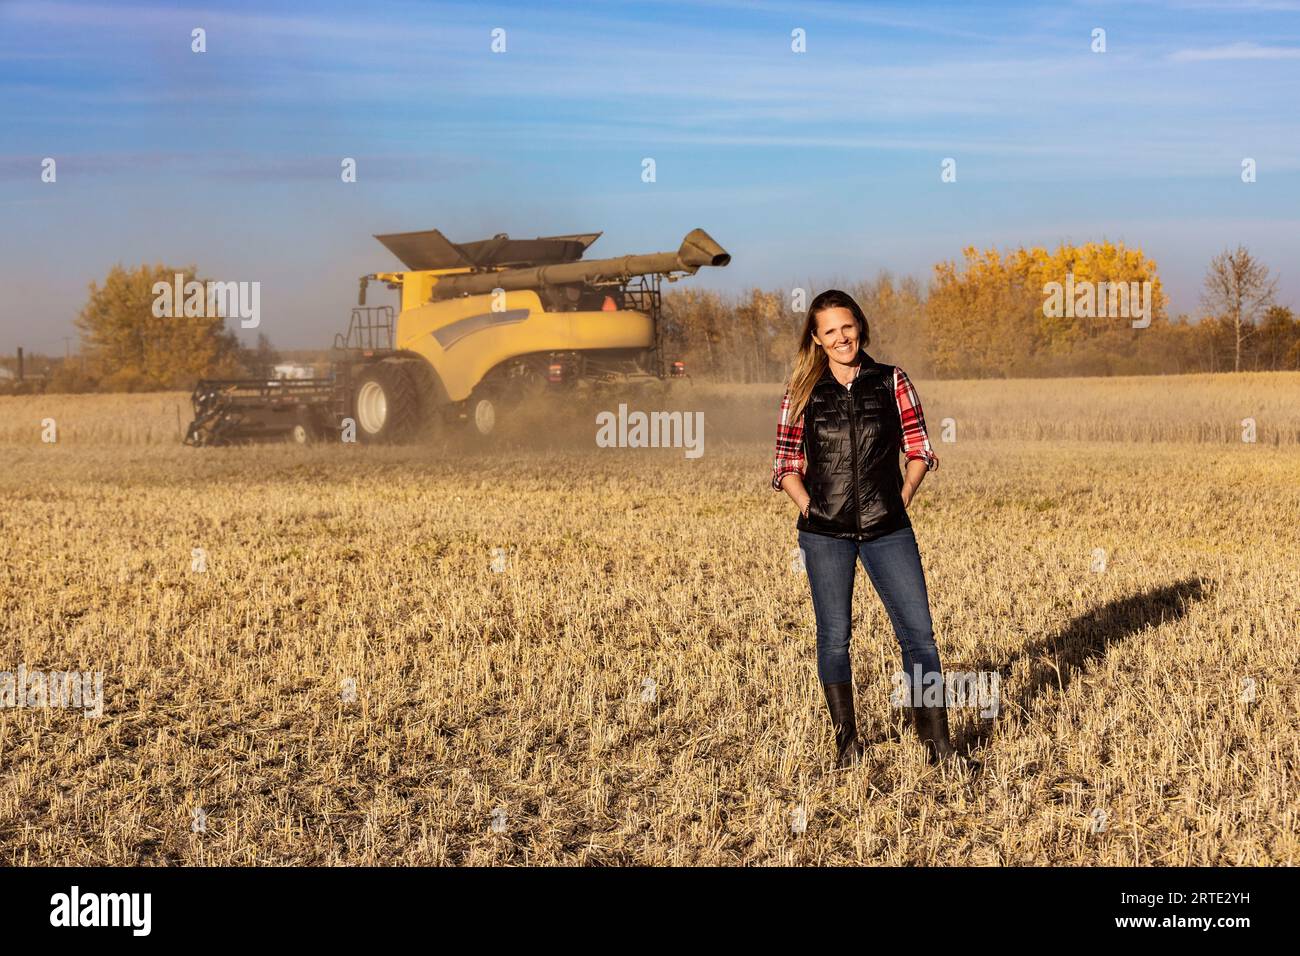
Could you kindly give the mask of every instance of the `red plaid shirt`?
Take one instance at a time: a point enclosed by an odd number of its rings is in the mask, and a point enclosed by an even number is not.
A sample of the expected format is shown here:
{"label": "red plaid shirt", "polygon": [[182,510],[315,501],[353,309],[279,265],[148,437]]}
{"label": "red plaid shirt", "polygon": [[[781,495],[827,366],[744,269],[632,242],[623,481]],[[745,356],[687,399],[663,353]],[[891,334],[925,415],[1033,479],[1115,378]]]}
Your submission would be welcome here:
{"label": "red plaid shirt", "polygon": [[[914,459],[925,461],[929,470],[937,469],[939,462],[930,444],[925,426],[922,408],[915,390],[905,373],[895,367],[895,395],[902,426],[901,451],[909,461]],[[781,478],[790,473],[805,474],[805,464],[803,446],[803,416],[794,422],[789,421],[790,396],[788,388],[781,404],[773,469],[772,488],[781,492]],[[859,365],[855,381],[863,366]]]}

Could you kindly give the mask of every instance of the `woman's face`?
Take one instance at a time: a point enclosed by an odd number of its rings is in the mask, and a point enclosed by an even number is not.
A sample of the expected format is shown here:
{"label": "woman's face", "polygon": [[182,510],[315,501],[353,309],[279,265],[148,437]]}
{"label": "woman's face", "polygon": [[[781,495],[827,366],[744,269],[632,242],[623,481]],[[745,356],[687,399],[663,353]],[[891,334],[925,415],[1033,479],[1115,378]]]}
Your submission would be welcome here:
{"label": "woman's face", "polygon": [[856,360],[858,351],[859,329],[853,313],[849,309],[841,307],[823,309],[816,315],[814,339],[824,350],[831,361],[850,366]]}

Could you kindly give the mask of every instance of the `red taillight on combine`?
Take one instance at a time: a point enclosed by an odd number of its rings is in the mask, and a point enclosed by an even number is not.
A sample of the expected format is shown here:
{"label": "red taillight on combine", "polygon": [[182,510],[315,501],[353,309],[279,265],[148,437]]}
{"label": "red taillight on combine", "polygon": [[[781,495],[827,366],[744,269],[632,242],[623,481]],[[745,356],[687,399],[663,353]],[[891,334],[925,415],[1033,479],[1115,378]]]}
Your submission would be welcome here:
{"label": "red taillight on combine", "polygon": [[685,363],[681,361],[676,361],[672,363],[670,377],[684,377],[686,374]]}
{"label": "red taillight on combine", "polygon": [[560,363],[550,363],[548,370],[548,381],[551,383],[562,383],[564,375],[564,366]]}

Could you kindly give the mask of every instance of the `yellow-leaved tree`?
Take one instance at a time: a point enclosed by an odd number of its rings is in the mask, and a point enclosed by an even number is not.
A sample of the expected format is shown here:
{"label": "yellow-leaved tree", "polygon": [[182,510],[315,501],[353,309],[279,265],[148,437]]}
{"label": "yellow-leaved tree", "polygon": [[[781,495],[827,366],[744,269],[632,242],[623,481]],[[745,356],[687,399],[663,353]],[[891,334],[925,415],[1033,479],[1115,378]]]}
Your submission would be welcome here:
{"label": "yellow-leaved tree", "polygon": [[1053,253],[1041,247],[1015,249],[1007,254],[967,247],[962,268],[950,261],[937,264],[926,307],[927,333],[935,373],[947,377],[993,377],[1060,373],[1068,369],[1091,373],[1113,371],[1116,362],[1149,344],[1141,336],[1154,345],[1159,335],[1148,330],[1166,328],[1166,299],[1154,263],[1138,248],[1104,242],[1080,245],[1060,244]]}
{"label": "yellow-leaved tree", "polygon": [[171,285],[179,272],[183,283],[196,279],[195,267],[172,268],[157,264],[127,269],[118,264],[111,269],[102,285],[91,281],[88,300],[76,321],[89,370],[102,389],[116,391],[142,391],[191,387],[201,377],[227,377],[241,373],[239,342],[220,317],[154,316],[155,283],[163,282]]}

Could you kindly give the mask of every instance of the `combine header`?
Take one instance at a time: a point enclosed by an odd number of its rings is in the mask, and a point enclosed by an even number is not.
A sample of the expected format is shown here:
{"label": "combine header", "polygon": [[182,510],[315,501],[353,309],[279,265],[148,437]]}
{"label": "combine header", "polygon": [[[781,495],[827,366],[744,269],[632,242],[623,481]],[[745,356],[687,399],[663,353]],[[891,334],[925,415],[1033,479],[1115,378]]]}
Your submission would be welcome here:
{"label": "combine header", "polygon": [[201,380],[192,395],[194,415],[184,443],[192,445],[220,445],[238,441],[289,435],[296,443],[305,444],[331,426],[336,398],[335,381],[331,378],[289,380]]}
{"label": "combine header", "polygon": [[[589,383],[671,378],[685,375],[685,367],[664,355],[660,318],[660,281],[695,274],[701,266],[727,266],[731,256],[700,228],[686,235],[678,251],[585,261],[580,258],[601,232],[512,241],[505,233],[473,243],[452,243],[437,230],[376,236],[409,270],[362,276],[359,300],[346,333],[336,335],[330,376],[303,380],[203,380],[192,395],[195,417],[185,441],[190,445],[214,445],[278,434],[302,443],[338,434],[351,418],[360,442],[405,441],[434,418],[466,424],[480,436],[492,433],[499,416],[535,390]],[[376,280],[399,292],[400,309],[365,306],[367,286]]]}

